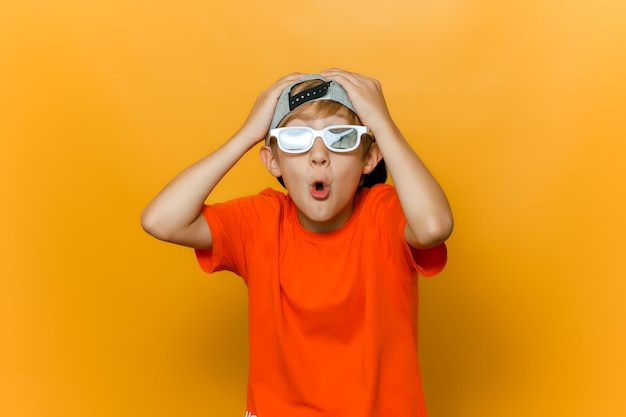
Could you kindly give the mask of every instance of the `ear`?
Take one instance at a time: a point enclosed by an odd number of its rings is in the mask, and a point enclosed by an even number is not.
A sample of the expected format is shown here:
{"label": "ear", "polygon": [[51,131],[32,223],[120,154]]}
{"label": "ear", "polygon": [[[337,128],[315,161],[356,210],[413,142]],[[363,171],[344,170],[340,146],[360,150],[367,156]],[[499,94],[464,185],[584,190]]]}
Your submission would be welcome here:
{"label": "ear", "polygon": [[270,173],[272,175],[277,178],[283,175],[282,174],[279,163],[277,158],[274,154],[270,146],[265,145],[260,148],[259,155],[262,162]]}
{"label": "ear", "polygon": [[378,163],[382,158],[382,154],[376,142],[373,142],[363,162],[362,174],[368,174],[372,172],[376,167]]}

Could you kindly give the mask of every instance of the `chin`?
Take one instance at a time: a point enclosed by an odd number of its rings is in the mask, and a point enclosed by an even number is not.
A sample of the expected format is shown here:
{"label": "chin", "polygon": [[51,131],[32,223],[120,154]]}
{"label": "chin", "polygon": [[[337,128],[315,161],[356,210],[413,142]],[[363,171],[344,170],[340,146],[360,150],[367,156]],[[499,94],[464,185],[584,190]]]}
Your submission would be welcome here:
{"label": "chin", "polygon": [[304,213],[303,214],[309,221],[317,223],[325,223],[332,222],[335,218],[336,216],[328,214],[313,214],[311,215]]}

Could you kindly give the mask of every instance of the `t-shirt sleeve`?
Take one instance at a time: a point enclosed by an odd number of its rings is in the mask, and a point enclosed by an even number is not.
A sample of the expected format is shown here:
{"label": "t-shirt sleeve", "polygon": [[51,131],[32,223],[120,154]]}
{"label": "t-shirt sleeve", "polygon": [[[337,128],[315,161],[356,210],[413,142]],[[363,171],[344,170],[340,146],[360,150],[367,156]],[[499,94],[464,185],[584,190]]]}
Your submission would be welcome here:
{"label": "t-shirt sleeve", "polygon": [[195,254],[200,267],[204,271],[208,273],[225,270],[233,272],[246,279],[247,273],[247,252],[253,249],[255,241],[263,228],[264,217],[269,215],[270,211],[275,208],[277,199],[272,197],[272,191],[266,189],[260,195],[240,198],[227,202],[204,206],[202,212],[211,231],[213,244],[211,249],[196,249]]}
{"label": "t-shirt sleeve", "polygon": [[444,268],[447,262],[447,248],[444,242],[429,249],[420,249],[409,247],[415,263],[415,266],[419,274],[426,277],[431,277],[441,272]]}
{"label": "t-shirt sleeve", "polygon": [[234,261],[230,259],[231,257],[224,254],[225,241],[228,235],[228,226],[223,223],[216,212],[215,206],[204,205],[202,211],[204,216],[211,231],[212,239],[212,248],[208,249],[195,249],[195,254],[198,262],[202,270],[208,273],[224,270],[229,270],[233,271],[235,268]]}
{"label": "t-shirt sleeve", "polygon": [[224,270],[231,271],[241,275],[241,268],[238,264],[238,259],[245,258],[245,254],[238,252],[243,250],[243,245],[236,242],[242,240],[241,233],[241,229],[233,227],[239,217],[236,213],[240,206],[231,202],[203,206],[202,212],[211,231],[212,239],[212,248],[208,249],[195,249],[195,254],[200,267],[204,271],[208,273]]}
{"label": "t-shirt sleeve", "polygon": [[378,216],[380,221],[386,223],[386,227],[393,231],[391,234],[392,238],[400,240],[410,262],[419,275],[426,277],[431,277],[441,272],[444,268],[447,262],[447,248],[445,243],[426,249],[419,249],[411,247],[406,241],[405,234],[406,220],[396,191],[394,187],[385,184],[376,186],[372,190],[379,199],[380,204]]}

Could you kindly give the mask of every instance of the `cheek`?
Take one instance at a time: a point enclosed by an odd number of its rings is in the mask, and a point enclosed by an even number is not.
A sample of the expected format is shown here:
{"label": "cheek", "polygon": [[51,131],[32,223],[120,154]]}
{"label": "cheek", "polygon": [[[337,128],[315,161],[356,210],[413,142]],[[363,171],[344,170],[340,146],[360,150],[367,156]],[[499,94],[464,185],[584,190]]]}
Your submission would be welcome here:
{"label": "cheek", "polygon": [[302,172],[304,167],[307,165],[307,159],[301,156],[290,156],[281,160],[281,169],[285,172],[287,172],[293,175],[296,175]]}
{"label": "cheek", "polygon": [[282,158],[280,165],[280,169],[283,179],[287,185],[291,181],[296,181],[305,176],[305,170],[302,169],[307,163],[306,159],[298,158]]}
{"label": "cheek", "polygon": [[354,177],[359,178],[362,172],[364,164],[361,157],[356,155],[352,155],[345,158],[339,158],[335,161],[335,169],[343,175],[347,177]]}

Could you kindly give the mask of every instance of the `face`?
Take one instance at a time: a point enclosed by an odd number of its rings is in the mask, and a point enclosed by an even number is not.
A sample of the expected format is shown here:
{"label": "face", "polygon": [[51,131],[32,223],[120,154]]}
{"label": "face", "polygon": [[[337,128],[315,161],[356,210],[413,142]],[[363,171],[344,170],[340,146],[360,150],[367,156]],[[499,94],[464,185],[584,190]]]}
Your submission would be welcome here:
{"label": "face", "polygon": [[[300,154],[288,154],[275,147],[275,158],[286,187],[297,208],[299,221],[305,229],[316,232],[326,232],[338,229],[347,223],[353,212],[353,199],[362,175],[367,169],[363,151],[363,143],[354,151],[343,153],[332,152],[324,144],[322,138],[316,138],[313,146],[308,152]],[[347,112],[312,120],[294,119],[289,121],[285,126],[304,126],[319,130],[332,125],[350,124]]]}

